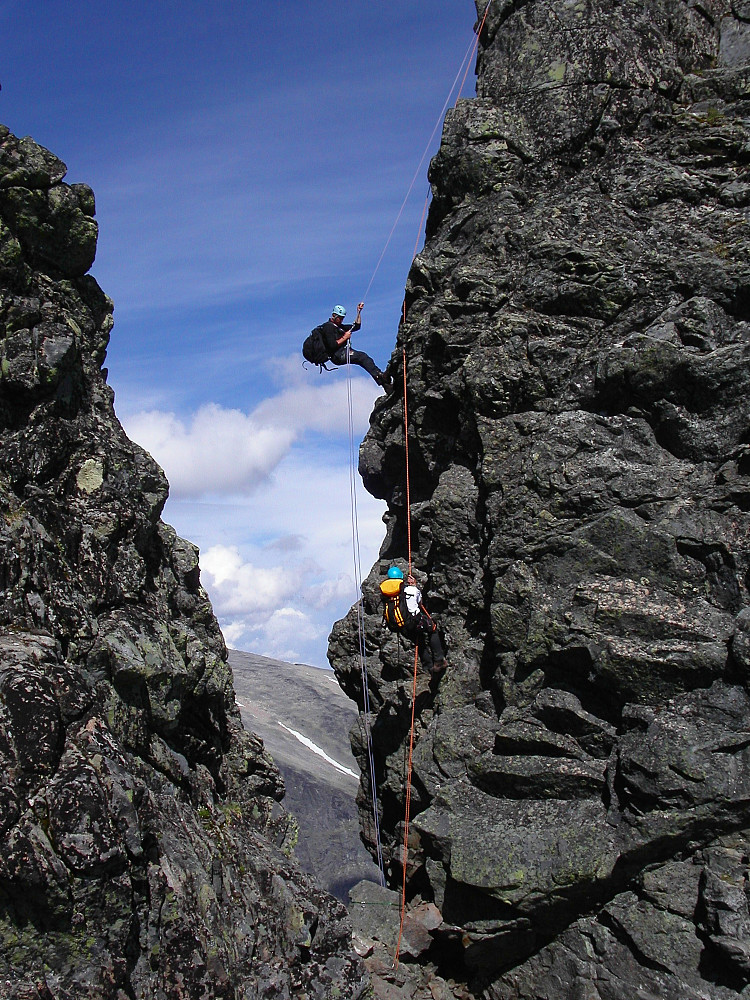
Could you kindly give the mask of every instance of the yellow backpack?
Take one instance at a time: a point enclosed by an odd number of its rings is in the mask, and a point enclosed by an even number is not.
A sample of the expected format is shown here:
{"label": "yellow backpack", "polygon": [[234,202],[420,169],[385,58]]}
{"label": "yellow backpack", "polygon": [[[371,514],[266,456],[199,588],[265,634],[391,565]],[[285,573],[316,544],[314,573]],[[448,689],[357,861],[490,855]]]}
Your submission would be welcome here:
{"label": "yellow backpack", "polygon": [[403,628],[410,616],[403,593],[404,584],[403,580],[387,578],[380,585],[381,596],[384,604],[383,613],[383,623],[392,631],[396,632]]}

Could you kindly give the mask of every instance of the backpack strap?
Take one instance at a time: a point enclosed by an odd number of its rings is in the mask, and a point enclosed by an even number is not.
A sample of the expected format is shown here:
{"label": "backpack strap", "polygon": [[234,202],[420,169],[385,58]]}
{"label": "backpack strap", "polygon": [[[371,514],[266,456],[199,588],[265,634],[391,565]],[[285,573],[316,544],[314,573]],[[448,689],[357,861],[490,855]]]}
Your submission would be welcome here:
{"label": "backpack strap", "polygon": [[[319,364],[315,365],[319,370],[320,375],[323,371],[332,372],[336,370],[336,367],[331,368],[327,367],[327,362]],[[303,361],[302,366],[306,369],[311,362]]]}

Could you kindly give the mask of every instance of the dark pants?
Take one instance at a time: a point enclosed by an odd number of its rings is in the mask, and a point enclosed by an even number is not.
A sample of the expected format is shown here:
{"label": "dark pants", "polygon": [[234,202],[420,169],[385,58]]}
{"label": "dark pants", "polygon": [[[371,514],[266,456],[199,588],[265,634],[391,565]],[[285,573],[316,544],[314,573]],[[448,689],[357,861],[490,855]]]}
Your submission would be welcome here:
{"label": "dark pants", "polygon": [[[381,373],[371,357],[364,352],[350,349],[349,354],[349,362],[362,368],[377,382]],[[347,349],[344,345],[332,355],[330,359],[336,366],[342,366],[347,364]]]}
{"label": "dark pants", "polygon": [[436,662],[444,661],[446,657],[436,624],[426,612],[421,612],[409,620],[402,629],[403,634],[417,645],[421,664],[425,670],[431,671]]}

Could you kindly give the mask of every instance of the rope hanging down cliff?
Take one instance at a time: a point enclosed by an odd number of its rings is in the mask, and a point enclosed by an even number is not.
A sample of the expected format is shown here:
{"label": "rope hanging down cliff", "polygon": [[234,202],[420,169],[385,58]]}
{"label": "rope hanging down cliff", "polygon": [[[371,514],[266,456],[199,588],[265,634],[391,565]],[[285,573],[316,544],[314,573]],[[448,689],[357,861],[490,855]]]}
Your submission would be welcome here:
{"label": "rope hanging down cliff", "polygon": [[[406,888],[407,880],[412,772],[418,661],[419,653],[415,647],[412,688],[411,711],[405,795],[404,837],[402,851],[402,882],[399,930],[394,957],[394,968],[398,966],[406,909]],[[402,346],[404,429],[406,492],[407,540],[409,574],[411,575],[412,565],[410,488],[408,431],[407,384],[407,360],[405,344]],[[472,54],[478,48],[479,40],[493,0],[489,0],[471,47]],[[416,257],[418,240],[427,206],[426,200],[421,219],[413,256]],[[466,68],[459,90],[459,95],[468,72],[470,58],[465,58]],[[406,302],[403,306],[403,323],[406,324]]]}
{"label": "rope hanging down cliff", "polygon": [[347,382],[349,445],[349,472],[354,580],[355,584],[360,668],[362,683],[364,725],[368,759],[375,843],[381,886],[386,884],[382,852],[374,758],[370,724],[370,708],[365,639],[364,612],[362,605],[362,590],[361,561],[356,488],[357,469],[354,440],[351,366],[347,350]]}
{"label": "rope hanging down cliff", "polygon": [[[353,427],[353,412],[351,386],[351,367],[347,351],[349,432],[350,454],[350,484],[352,523],[352,537],[360,663],[362,679],[364,724],[367,745],[376,851],[382,886],[385,882],[380,829],[374,758],[369,719],[370,711],[366,656],[364,612],[361,591],[361,568],[356,489],[356,468]],[[463,72],[459,93],[463,87],[472,57],[477,49],[492,1],[488,1],[480,24],[460,66],[439,116],[428,139],[416,170],[362,298],[364,304],[420,172],[431,143],[452,98],[459,78]],[[393,967],[398,965],[405,915],[408,848],[417,674],[419,652],[415,647],[412,690],[412,701],[406,786],[400,923]],[[410,483],[408,439],[407,364],[406,349],[402,346],[405,460],[408,567],[410,575],[412,568]],[[415,258],[429,199],[428,193],[423,210],[413,254]],[[406,305],[404,301],[402,319],[406,322]]]}
{"label": "rope hanging down cliff", "polygon": [[469,45],[456,74],[449,92],[427,141],[416,169],[371,276],[364,295],[362,301],[366,300],[402,215],[409,198],[420,174],[434,137],[443,120],[444,116],[453,97],[460,76],[461,81],[458,91],[459,98],[463,88],[473,56],[477,51],[479,40],[487,18],[488,13],[493,1],[489,0],[486,7],[481,21]]}
{"label": "rope hanging down cliff", "polygon": [[[405,916],[409,827],[410,819],[411,781],[414,732],[417,674],[419,653],[416,645],[414,655],[410,729],[405,802],[404,838],[402,853],[402,883],[399,930],[394,959],[394,968],[398,965]],[[403,393],[405,456],[407,534],[408,568],[411,576],[412,564],[410,497],[410,480],[408,438],[407,377],[407,363],[405,346],[402,350],[403,372]],[[404,304],[404,319],[406,311]]]}

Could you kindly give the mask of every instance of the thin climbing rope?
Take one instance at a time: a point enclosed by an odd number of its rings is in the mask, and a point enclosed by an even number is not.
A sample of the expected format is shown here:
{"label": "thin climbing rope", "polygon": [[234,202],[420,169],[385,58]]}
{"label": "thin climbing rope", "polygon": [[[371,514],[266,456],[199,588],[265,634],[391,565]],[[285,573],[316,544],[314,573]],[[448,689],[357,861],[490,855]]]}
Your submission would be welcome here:
{"label": "thin climbing rope", "polygon": [[360,542],[359,536],[356,479],[356,472],[350,350],[347,344],[347,384],[349,443],[349,472],[352,534],[352,548],[355,585],[360,667],[362,683],[364,724],[367,749],[376,850],[381,886],[386,885],[381,839],[374,757],[370,723],[370,706],[366,654],[364,612],[361,586],[362,582]]}
{"label": "thin climbing rope", "polygon": [[[492,2],[492,0],[488,0],[479,28],[476,30],[475,37],[473,44],[473,51],[477,50],[482,31],[483,31]],[[468,72],[468,62],[466,68],[462,81],[461,86],[459,89],[459,95],[463,88]]]}
{"label": "thin climbing rope", "polygon": [[[403,391],[404,425],[404,441],[406,476],[406,500],[407,534],[408,571],[411,576],[412,568],[411,523],[410,481],[409,466],[408,419],[407,384],[407,359],[405,345],[402,345]],[[416,256],[422,224],[425,216],[430,195],[428,191],[423,208],[413,255]],[[405,298],[402,306],[403,314],[403,322],[406,323],[406,303]]]}
{"label": "thin climbing rope", "polygon": [[[415,647],[413,678],[410,732],[406,782],[404,836],[402,862],[402,885],[400,911],[400,923],[394,959],[394,969],[398,964],[405,915],[409,827],[410,823],[411,784],[417,675],[418,665],[418,647]],[[402,347],[403,384],[404,430],[406,479],[407,544],[409,576],[412,571],[410,480],[408,441],[407,361],[405,346]],[[420,233],[429,198],[428,193],[420,222]],[[406,304],[404,300],[403,309],[403,319],[406,323]],[[418,233],[414,251],[414,257],[419,238]]]}
{"label": "thin climbing rope", "polygon": [[406,475],[406,499],[407,533],[408,571],[411,576],[412,568],[411,522],[409,456],[408,425],[407,380],[407,363],[405,346],[402,350],[403,378],[403,398],[404,420],[404,440]]}
{"label": "thin climbing rope", "polygon": [[488,1],[480,26],[467,49],[443,106],[428,139],[408,189],[392,226],[361,301],[366,300],[386,253],[414,186],[418,178],[434,137],[443,120],[446,111],[452,99],[459,77],[463,74],[458,92],[459,97],[463,88],[473,56],[477,49],[481,33],[484,27],[492,0]]}
{"label": "thin climbing rope", "polygon": [[[404,834],[402,853],[402,881],[400,923],[394,958],[394,969],[398,966],[406,909],[406,894],[408,859],[414,735],[416,691],[419,655],[418,646],[415,647],[408,757],[406,780]],[[403,372],[404,446],[405,456],[408,564],[410,576],[412,569],[409,449],[407,389],[407,362],[405,344],[402,348]],[[492,0],[488,1],[474,40],[470,48],[472,53],[478,48],[479,40],[486,21]],[[471,56],[465,57],[466,69],[459,90],[459,95],[465,82]],[[406,301],[403,303],[403,321],[406,322]],[[426,202],[420,222],[420,232],[426,209]],[[415,257],[420,234],[418,233],[414,253]],[[437,128],[437,124],[428,142],[428,147]],[[426,153],[426,149],[418,168],[419,172]],[[455,80],[448,99],[452,95],[455,85]],[[441,119],[447,105],[447,101],[441,113]],[[407,199],[415,182],[413,180]]]}
{"label": "thin climbing rope", "polygon": [[[381,841],[374,759],[370,722],[369,688],[367,674],[364,611],[361,592],[362,582],[356,487],[356,462],[351,381],[350,345],[347,343],[347,385],[350,459],[350,485],[352,540],[360,662],[363,696],[363,709],[368,755],[376,849],[381,885],[386,886]],[[464,72],[459,89],[459,97],[464,85],[472,57],[476,51],[493,0],[488,0],[481,22],[459,68],[448,95],[429,137],[412,179],[361,300],[366,300],[423,165],[431,144],[455,91],[457,81]],[[409,833],[416,692],[419,651],[415,645],[410,730],[406,783],[400,926],[394,959],[394,968],[398,965],[406,907],[406,892]],[[412,568],[410,478],[408,443],[407,364],[405,346],[403,349],[403,389],[407,527],[408,569],[411,576]],[[420,221],[413,257],[415,257],[429,198],[428,194]],[[403,318],[406,322],[406,305],[404,301]]]}
{"label": "thin climbing rope", "polygon": [[[409,827],[410,821],[411,783],[417,676],[419,653],[418,646],[415,646],[414,657],[408,761],[406,779],[404,834],[402,861],[402,884],[399,931],[394,958],[394,968],[398,966],[406,907],[406,893]],[[403,371],[403,394],[406,484],[407,526],[407,542],[409,575],[411,575],[412,564],[410,497],[410,475],[408,441],[407,369],[406,349],[402,347]]]}
{"label": "thin climbing rope", "polygon": [[399,956],[405,918],[409,828],[410,823],[411,783],[413,752],[416,692],[418,661],[418,647],[415,648],[413,676],[412,699],[411,720],[407,771],[404,834],[402,860],[402,884],[399,931],[394,958],[394,968],[398,966]]}

